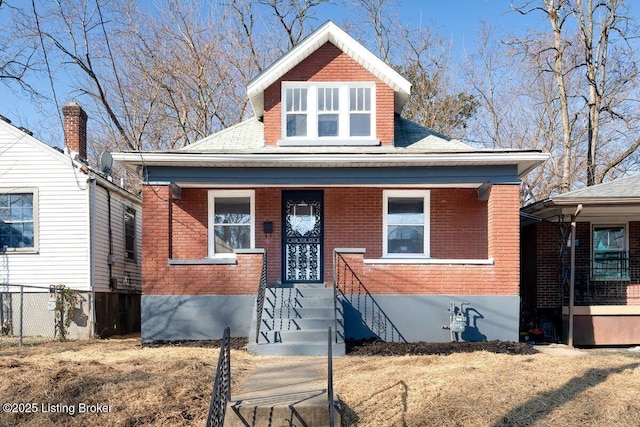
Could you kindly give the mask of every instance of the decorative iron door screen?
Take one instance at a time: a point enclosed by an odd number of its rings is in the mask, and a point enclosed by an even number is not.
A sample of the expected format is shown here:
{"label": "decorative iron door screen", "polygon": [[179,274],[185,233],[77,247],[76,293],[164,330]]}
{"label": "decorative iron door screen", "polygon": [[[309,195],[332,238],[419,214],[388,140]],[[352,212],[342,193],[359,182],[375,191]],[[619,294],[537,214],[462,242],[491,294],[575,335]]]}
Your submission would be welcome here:
{"label": "decorative iron door screen", "polygon": [[322,235],[323,231],[322,216],[322,209],[323,193],[319,191],[283,191],[283,282],[321,282],[323,278],[322,268],[323,252]]}

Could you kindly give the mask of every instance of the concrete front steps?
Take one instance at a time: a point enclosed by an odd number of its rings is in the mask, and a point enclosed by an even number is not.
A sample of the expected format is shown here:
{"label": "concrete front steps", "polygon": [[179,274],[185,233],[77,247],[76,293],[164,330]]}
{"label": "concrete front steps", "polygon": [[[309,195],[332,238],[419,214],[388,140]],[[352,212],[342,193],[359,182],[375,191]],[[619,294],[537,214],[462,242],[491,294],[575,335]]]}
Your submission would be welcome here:
{"label": "concrete front steps", "polygon": [[[317,427],[330,425],[329,405],[327,389],[327,378],[324,370],[327,364],[327,357],[298,357],[294,358],[275,358],[262,363],[254,373],[247,378],[242,386],[242,393],[233,396],[226,409],[224,427],[301,426]],[[341,425],[340,409],[341,407],[339,397],[334,394],[333,401],[336,406],[333,412],[335,425]]]}
{"label": "concrete front steps", "polygon": [[270,355],[327,355],[328,343],[328,327],[332,328],[332,355],[345,355],[344,330],[344,323],[340,305],[336,313],[334,302],[334,292],[333,287],[328,287],[323,284],[295,284],[284,287],[271,287],[266,289],[259,338],[256,344],[256,315],[254,307],[249,340],[248,350],[257,354]]}

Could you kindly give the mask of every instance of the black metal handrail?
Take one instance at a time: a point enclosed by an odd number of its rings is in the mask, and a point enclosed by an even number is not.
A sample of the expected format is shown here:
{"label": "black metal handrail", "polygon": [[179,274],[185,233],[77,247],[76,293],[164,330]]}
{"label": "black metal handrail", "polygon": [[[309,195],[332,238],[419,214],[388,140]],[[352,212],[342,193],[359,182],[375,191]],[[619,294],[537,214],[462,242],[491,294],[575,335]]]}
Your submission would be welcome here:
{"label": "black metal handrail", "polygon": [[362,319],[372,332],[376,334],[378,338],[388,342],[407,342],[404,337],[375,300],[364,284],[355,272],[347,262],[340,252],[334,250],[334,292],[338,292],[353,306],[355,301],[356,306],[362,315]]}
{"label": "black metal handrail", "polygon": [[262,321],[262,314],[264,306],[264,302],[267,284],[267,253],[265,249],[263,256],[263,261],[260,281],[257,295],[256,306],[256,331],[255,342],[258,343],[260,334],[260,329]]}
{"label": "black metal handrail", "polygon": [[[636,304],[640,302],[640,256],[623,253],[616,253],[603,257],[598,254],[592,258],[586,257],[580,257],[576,259],[575,276],[575,305],[581,306],[594,305],[623,305]],[[568,304],[569,292],[566,285],[559,288],[559,296],[563,304]],[[571,272],[569,266],[560,264],[560,274],[563,279],[570,277]]]}
{"label": "black metal handrail", "polygon": [[226,326],[222,339],[216,374],[212,391],[206,427],[213,427],[224,426],[224,422],[227,404],[231,398],[231,381],[230,358],[230,328]]}
{"label": "black metal handrail", "polygon": [[332,329],[330,326],[328,329],[328,383],[327,389],[328,401],[329,419],[330,427],[334,427],[334,408],[335,410],[333,391],[333,374],[332,351]]}

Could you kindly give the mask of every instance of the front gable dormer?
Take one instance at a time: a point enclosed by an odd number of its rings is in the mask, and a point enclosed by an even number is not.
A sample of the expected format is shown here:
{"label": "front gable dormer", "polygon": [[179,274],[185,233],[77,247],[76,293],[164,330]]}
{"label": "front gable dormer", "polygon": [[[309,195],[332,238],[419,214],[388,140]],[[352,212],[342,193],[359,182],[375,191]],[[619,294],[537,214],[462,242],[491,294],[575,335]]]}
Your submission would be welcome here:
{"label": "front gable dormer", "polygon": [[409,95],[410,83],[330,21],[327,22],[251,82],[248,87],[248,92],[256,117],[263,117],[265,142],[267,146],[392,146],[394,137],[394,113],[400,113]]}

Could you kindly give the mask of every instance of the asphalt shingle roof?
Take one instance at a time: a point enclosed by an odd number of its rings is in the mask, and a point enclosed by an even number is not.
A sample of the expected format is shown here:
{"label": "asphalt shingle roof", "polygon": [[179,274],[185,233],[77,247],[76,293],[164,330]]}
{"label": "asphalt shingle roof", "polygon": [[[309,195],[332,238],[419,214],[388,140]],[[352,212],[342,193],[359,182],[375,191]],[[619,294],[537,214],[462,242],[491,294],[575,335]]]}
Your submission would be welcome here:
{"label": "asphalt shingle roof", "polygon": [[593,199],[614,198],[620,199],[631,198],[640,198],[640,174],[632,176],[618,179],[605,183],[569,192],[551,198],[556,201],[561,201]]}
{"label": "asphalt shingle roof", "polygon": [[406,119],[397,117],[394,122],[395,129],[394,136],[394,147],[299,147],[293,148],[265,147],[264,136],[264,124],[255,117],[204,138],[188,146],[178,149],[182,152],[233,152],[296,151],[321,152],[385,152],[404,151],[399,149],[408,149],[426,153],[435,152],[471,152],[476,150],[470,146],[461,142],[438,133]]}
{"label": "asphalt shingle roof", "polygon": [[259,149],[264,147],[264,124],[255,117],[208,136],[190,145],[183,147],[178,151],[196,152],[219,151],[232,150],[230,151]]}

